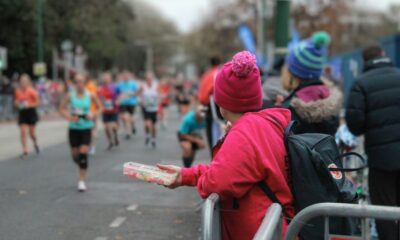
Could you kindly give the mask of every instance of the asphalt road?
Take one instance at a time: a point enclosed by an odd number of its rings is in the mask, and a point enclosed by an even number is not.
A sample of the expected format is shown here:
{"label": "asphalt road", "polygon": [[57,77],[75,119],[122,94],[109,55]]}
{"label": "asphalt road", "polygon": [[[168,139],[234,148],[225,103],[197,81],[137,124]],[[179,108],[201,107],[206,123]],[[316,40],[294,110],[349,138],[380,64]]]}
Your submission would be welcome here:
{"label": "asphalt road", "polygon": [[[11,156],[5,160],[4,156],[10,156],[10,152],[15,156],[19,147],[18,136],[14,136],[12,128],[3,127],[0,140],[3,159],[0,163],[0,240],[47,240],[62,239],[112,240],[137,239],[141,240],[176,239],[198,239],[201,217],[195,210],[200,200],[194,188],[184,188],[172,190],[127,178],[122,175],[122,166],[124,162],[135,161],[149,164],[164,163],[181,165],[179,147],[176,138],[176,131],[179,120],[177,116],[172,116],[169,120],[170,125],[168,131],[160,131],[157,150],[149,150],[144,147],[144,134],[142,129],[131,141],[122,141],[120,148],[110,151],[104,150],[106,146],[104,134],[100,131],[96,155],[90,159],[87,185],[89,190],[85,193],[76,192],[77,176],[77,169],[70,158],[68,146],[66,142],[66,127],[64,123],[55,121],[41,123],[40,140],[44,149],[40,155],[32,155],[27,159],[21,160]],[[204,151],[198,155],[199,162],[206,162],[208,153]],[[143,126],[140,121],[138,127]]]}

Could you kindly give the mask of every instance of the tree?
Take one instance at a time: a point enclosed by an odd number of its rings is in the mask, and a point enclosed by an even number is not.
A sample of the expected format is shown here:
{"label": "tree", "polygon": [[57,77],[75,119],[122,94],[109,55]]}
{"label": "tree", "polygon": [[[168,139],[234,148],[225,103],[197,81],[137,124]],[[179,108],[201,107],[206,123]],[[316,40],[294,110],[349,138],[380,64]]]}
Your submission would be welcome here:
{"label": "tree", "polygon": [[36,56],[36,39],[34,11],[34,1],[26,0],[2,0],[0,3],[0,45],[8,48],[8,68],[5,74],[10,74],[13,72],[31,72],[32,64]]}
{"label": "tree", "polygon": [[[134,43],[138,40],[145,41],[152,46],[155,52],[155,64],[161,65],[168,60],[173,51],[172,43],[164,40],[162,36],[174,36],[178,34],[175,25],[168,21],[152,8],[140,1],[112,0],[70,0],[66,1],[54,0],[44,0],[44,44],[45,61],[51,66],[52,49],[58,48],[63,40],[69,39],[76,45],[82,46],[89,56],[89,70],[101,70],[113,68],[127,68],[143,72],[145,59],[144,48]],[[26,72],[31,73],[32,65],[36,60],[36,25],[35,18],[36,10],[35,6],[36,0],[1,0],[0,5],[0,45],[7,47],[9,51],[9,65],[8,74],[15,72]]]}

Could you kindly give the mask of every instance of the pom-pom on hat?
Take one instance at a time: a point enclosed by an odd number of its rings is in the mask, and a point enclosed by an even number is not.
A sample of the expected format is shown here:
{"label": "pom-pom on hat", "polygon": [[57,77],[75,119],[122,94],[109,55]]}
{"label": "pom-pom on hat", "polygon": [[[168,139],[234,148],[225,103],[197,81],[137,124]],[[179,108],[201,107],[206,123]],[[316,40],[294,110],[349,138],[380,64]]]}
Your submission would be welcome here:
{"label": "pom-pom on hat", "polygon": [[214,97],[217,105],[229,111],[237,113],[241,113],[258,110],[262,107],[262,91],[260,73],[256,63],[256,57],[248,51],[244,51],[236,54],[231,61],[224,64],[217,75],[214,88]]}
{"label": "pom-pom on hat", "polygon": [[302,80],[319,79],[322,73],[322,70],[326,61],[327,47],[331,40],[330,36],[327,32],[321,31],[319,32],[315,32],[312,37],[301,42],[296,46],[289,52],[286,60],[288,67],[289,71],[294,75]]}

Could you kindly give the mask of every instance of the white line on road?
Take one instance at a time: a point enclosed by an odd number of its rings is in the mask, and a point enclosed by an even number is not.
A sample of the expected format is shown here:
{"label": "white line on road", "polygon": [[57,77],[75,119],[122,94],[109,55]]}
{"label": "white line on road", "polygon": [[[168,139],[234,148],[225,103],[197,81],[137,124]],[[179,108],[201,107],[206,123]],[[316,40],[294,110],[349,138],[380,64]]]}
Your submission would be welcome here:
{"label": "white line on road", "polygon": [[117,217],[109,226],[109,227],[114,228],[118,228],[126,219],[126,217]]}
{"label": "white line on road", "polygon": [[128,212],[129,211],[135,211],[138,207],[138,205],[137,204],[133,204],[127,207]]}
{"label": "white line on road", "polygon": [[95,240],[106,240],[109,238],[105,237],[96,237]]}

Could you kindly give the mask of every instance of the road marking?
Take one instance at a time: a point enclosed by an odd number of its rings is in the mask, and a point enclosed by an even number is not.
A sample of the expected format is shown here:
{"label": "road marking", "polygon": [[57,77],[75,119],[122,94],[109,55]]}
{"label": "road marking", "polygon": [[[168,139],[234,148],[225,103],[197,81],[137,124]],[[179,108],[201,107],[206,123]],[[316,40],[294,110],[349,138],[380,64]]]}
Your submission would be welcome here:
{"label": "road marking", "polygon": [[121,224],[122,226],[122,224],[126,219],[126,217],[118,217],[108,226],[112,228],[118,228]]}
{"label": "road marking", "polygon": [[138,205],[137,204],[133,204],[127,207],[128,212],[129,211],[135,211],[138,207]]}
{"label": "road marking", "polygon": [[96,237],[95,240],[106,240],[109,238],[105,237]]}

